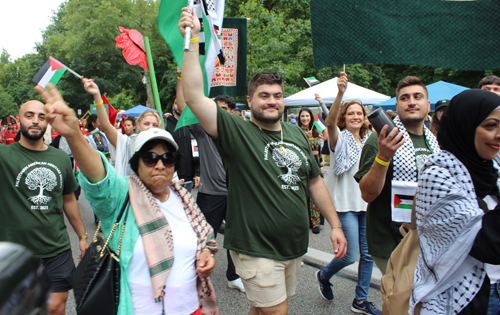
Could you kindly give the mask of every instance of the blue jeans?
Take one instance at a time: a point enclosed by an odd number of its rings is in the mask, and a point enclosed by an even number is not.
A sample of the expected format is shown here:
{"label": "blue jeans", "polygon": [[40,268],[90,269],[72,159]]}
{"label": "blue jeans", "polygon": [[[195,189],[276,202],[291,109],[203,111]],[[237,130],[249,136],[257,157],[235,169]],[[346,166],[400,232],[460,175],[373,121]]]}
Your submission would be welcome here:
{"label": "blue jeans", "polygon": [[495,282],[497,283],[491,285],[488,309],[488,315],[499,315],[500,313],[500,296],[499,298],[500,290],[500,281]]}
{"label": "blue jeans", "polygon": [[368,248],[366,240],[366,211],[362,211],[358,212],[338,212],[338,216],[342,224],[342,229],[348,243],[347,252],[345,256],[339,260],[334,259],[320,272],[320,276],[324,279],[328,280],[335,274],[345,267],[356,262],[358,253],[358,245],[359,243],[360,260],[358,268],[358,280],[355,292],[355,297],[357,301],[363,301],[367,299],[368,295],[368,290],[370,285],[373,267],[373,261],[371,257],[368,253]]}

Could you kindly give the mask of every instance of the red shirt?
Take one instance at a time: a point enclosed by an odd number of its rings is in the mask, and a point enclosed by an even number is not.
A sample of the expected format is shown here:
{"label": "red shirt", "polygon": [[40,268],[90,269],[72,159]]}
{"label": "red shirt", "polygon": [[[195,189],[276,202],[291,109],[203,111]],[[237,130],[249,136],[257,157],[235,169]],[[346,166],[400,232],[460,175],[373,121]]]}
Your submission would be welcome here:
{"label": "red shirt", "polygon": [[15,133],[11,133],[5,132],[5,137],[3,138],[7,140],[3,143],[7,145],[15,143],[15,139],[17,134]]}

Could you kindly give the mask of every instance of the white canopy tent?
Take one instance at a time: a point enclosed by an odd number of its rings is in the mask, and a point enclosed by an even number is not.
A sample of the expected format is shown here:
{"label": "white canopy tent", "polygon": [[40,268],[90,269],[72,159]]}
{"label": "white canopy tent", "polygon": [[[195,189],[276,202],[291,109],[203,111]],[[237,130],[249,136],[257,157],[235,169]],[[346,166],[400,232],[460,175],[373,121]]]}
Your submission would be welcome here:
{"label": "white canopy tent", "polygon": [[[285,106],[318,106],[318,103],[315,99],[315,93],[318,93],[326,103],[333,103],[338,93],[337,82],[338,78],[337,77],[313,86],[302,91],[285,98]],[[364,104],[376,104],[390,99],[390,97],[349,82],[343,98],[344,101],[353,100],[359,100]]]}

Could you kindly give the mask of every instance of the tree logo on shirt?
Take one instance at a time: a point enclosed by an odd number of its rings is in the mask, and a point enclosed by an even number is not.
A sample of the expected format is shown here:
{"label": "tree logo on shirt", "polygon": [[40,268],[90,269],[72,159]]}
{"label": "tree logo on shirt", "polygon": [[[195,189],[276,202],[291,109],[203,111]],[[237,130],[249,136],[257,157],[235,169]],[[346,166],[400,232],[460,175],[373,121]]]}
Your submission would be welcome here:
{"label": "tree logo on shirt", "polygon": [[28,198],[31,202],[38,205],[41,204],[46,204],[53,198],[42,195],[45,190],[50,191],[57,185],[57,180],[56,176],[53,171],[44,167],[40,167],[36,168],[27,174],[25,181],[25,183],[30,190],[39,190],[38,195],[34,196]]}
{"label": "tree logo on shirt", "polygon": [[297,154],[291,150],[281,150],[275,147],[272,152],[273,159],[274,159],[278,167],[282,168],[283,167],[287,167],[288,173],[277,176],[289,185],[294,184],[300,182],[300,177],[291,172],[297,172],[302,164],[302,162]]}

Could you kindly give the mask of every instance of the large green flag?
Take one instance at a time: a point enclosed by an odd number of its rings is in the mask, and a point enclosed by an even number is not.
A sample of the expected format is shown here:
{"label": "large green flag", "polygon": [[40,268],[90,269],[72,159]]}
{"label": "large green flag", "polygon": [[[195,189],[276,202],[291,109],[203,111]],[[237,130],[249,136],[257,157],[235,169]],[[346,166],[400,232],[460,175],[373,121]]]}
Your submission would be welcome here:
{"label": "large green flag", "polygon": [[500,25],[500,0],[351,0],[347,1],[333,0],[310,0],[310,7],[314,57],[316,70],[334,65],[361,63],[408,64],[468,70],[484,70],[500,68],[500,37],[495,33]]}
{"label": "large green flag", "polygon": [[[200,5],[195,6],[198,16],[203,27],[200,33],[200,63],[202,67],[204,82],[205,96],[209,95],[211,80],[216,58],[222,55],[220,43],[220,30],[222,26],[224,7],[224,0],[219,0],[214,3],[212,0],[202,0]],[[183,50],[184,40],[179,31],[178,24],[183,7],[187,7],[187,0],[162,0],[160,6],[158,17],[158,28],[168,45],[178,66],[182,68]],[[197,119],[187,106],[183,112],[176,126],[176,130],[184,126],[198,123]]]}

